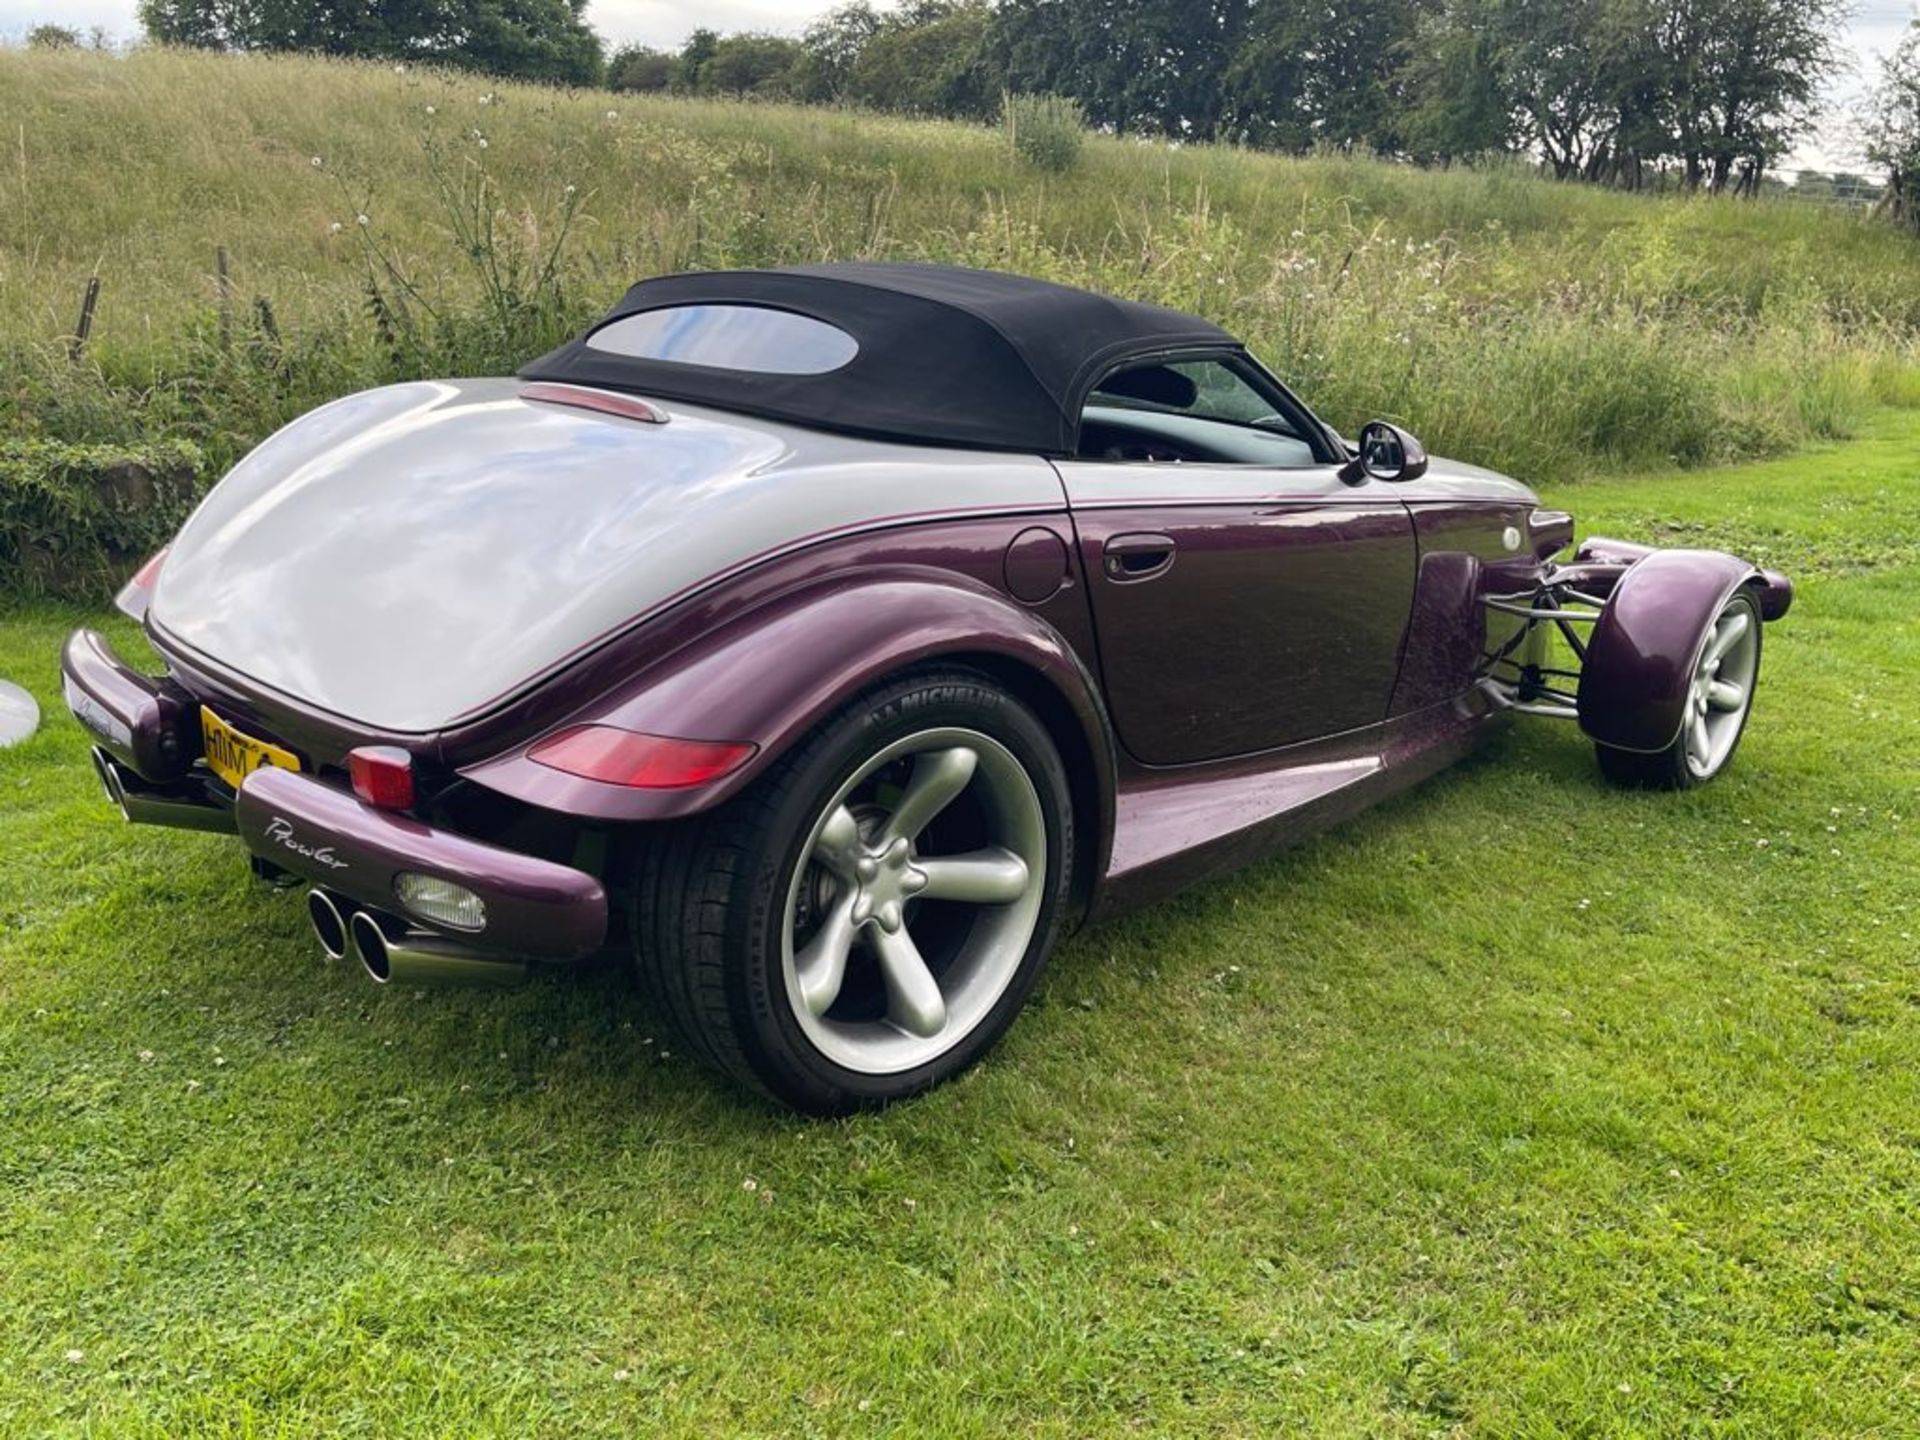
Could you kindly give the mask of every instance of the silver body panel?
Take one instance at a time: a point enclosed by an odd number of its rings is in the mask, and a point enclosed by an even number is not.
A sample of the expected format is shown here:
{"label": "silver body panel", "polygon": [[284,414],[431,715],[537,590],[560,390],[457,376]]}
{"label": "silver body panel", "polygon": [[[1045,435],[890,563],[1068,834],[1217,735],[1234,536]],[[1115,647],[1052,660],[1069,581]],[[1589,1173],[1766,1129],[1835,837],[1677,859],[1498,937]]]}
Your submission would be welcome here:
{"label": "silver body panel", "polygon": [[150,616],[164,635],[284,695],[373,728],[424,733],[489,708],[568,656],[712,579],[815,538],[927,516],[1063,509],[1061,480],[1041,458],[882,444],[675,404],[664,426],[520,399],[516,380],[407,383],[347,397],[296,421],[260,445],[216,486],[179,533],[158,577]]}

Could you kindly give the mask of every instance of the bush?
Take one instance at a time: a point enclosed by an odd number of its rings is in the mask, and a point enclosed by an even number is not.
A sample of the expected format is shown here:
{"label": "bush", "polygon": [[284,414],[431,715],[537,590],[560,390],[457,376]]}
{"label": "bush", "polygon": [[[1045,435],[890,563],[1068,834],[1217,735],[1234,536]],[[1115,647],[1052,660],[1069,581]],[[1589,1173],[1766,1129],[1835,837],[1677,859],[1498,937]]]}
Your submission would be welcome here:
{"label": "bush", "polygon": [[183,441],[160,441],[145,445],[71,444],[35,439],[0,438],[0,590],[92,600],[110,594],[134,567],[171,538],[203,490],[204,460],[198,447]]}
{"label": "bush", "polygon": [[1002,98],[1002,121],[1011,147],[1018,156],[1039,168],[1054,173],[1064,173],[1075,166],[1085,135],[1085,117],[1077,101],[1054,94],[1020,94],[1005,92]]}

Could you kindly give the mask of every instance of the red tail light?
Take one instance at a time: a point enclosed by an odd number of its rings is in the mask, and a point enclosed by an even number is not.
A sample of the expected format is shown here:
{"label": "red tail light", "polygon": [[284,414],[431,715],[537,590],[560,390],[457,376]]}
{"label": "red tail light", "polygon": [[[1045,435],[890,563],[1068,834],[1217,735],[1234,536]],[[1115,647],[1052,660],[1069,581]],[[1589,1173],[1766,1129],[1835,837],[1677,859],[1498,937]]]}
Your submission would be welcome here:
{"label": "red tail light", "polygon": [[579,777],[636,788],[683,788],[708,783],[737,770],[758,748],[752,744],[690,740],[656,736],[599,725],[585,725],[562,731],[537,743],[527,754],[536,762]]}
{"label": "red tail light", "polygon": [[131,584],[144,590],[151,590],[155,579],[170,549],[170,545],[159,550],[141,566],[132,579]]}
{"label": "red tail light", "polygon": [[148,559],[116,594],[114,604],[122,613],[138,621],[144,620],[158,574],[169,552],[170,547],[164,547]]}
{"label": "red tail light", "polygon": [[402,748],[386,746],[365,746],[351,751],[347,757],[350,779],[355,794],[368,805],[388,810],[407,810],[415,803],[415,788],[410,755]]}

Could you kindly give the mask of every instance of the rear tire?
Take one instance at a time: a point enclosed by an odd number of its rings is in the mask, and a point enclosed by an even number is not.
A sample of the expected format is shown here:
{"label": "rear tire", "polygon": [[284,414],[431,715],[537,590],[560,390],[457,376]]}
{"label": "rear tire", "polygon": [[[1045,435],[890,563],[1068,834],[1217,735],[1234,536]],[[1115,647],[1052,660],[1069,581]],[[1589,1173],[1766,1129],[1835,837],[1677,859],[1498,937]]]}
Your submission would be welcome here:
{"label": "rear tire", "polygon": [[1596,744],[1596,757],[1602,774],[1610,783],[1629,788],[1684,790],[1702,786],[1718,776],[1732,760],[1744,733],[1760,671],[1762,619],[1756,599],[1744,588],[1733,595],[1704,632],[1695,653],[1681,730],[1672,744],[1659,752],[1637,752]]}
{"label": "rear tire", "polygon": [[956,668],[911,675],[874,687],[825,721],[734,800],[661,836],[640,861],[632,929],[642,987],[696,1056],[797,1110],[828,1115],[881,1105],[922,1091],[972,1066],[1012,1022],[1051,949],[1066,913],[1075,839],[1068,777],[1043,722],[983,675]]}

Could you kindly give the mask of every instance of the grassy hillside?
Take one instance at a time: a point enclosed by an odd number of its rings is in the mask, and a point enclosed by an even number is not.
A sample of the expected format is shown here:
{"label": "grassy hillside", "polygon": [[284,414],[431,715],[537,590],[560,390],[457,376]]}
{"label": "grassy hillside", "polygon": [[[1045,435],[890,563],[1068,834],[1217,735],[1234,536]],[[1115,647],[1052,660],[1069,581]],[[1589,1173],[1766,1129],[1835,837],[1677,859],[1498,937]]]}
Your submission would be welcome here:
{"label": "grassy hillside", "polygon": [[[1021,269],[1193,308],[1241,332],[1329,418],[1348,427],[1376,413],[1407,420],[1436,448],[1548,480],[1599,464],[1693,462],[1759,454],[1846,432],[1875,400],[1915,398],[1914,337],[1920,326],[1920,247],[1856,217],[1795,205],[1646,199],[1552,184],[1516,171],[1425,173],[1381,164],[1094,140],[1068,176],[1047,176],[1012,160],[994,130],[820,111],[557,92],[311,60],[0,52],[0,339],[16,376],[0,427],[86,441],[157,429],[209,444],[216,463],[288,414],[342,389],[430,369],[504,367],[536,351],[642,274],[677,268],[862,256],[923,257]],[[72,329],[87,275],[104,282],[91,365],[74,376],[57,341]],[[233,353],[214,347],[215,246],[230,250],[239,312]],[[369,314],[368,248],[403,313]],[[248,348],[253,297],[269,299],[277,335]],[[533,283],[569,212],[575,212],[552,284]],[[523,265],[490,292],[481,270]]]}

